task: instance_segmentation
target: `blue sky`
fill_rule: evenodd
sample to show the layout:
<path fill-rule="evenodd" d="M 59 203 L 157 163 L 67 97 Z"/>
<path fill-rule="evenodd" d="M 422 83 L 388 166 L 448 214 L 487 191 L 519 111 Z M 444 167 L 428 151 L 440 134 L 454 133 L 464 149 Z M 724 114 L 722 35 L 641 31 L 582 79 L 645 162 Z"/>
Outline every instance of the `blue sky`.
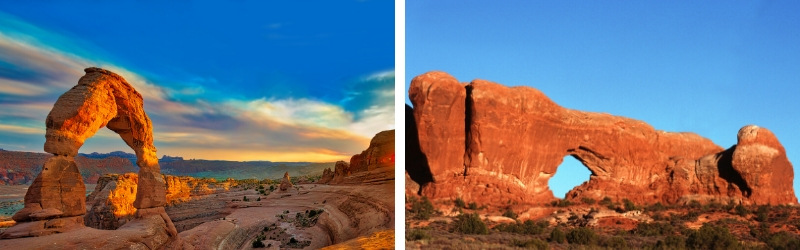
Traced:
<path fill-rule="evenodd" d="M 237 160 L 324 161 L 345 159 L 365 149 L 374 134 L 394 127 L 394 3 L 390 1 L 234 1 L 230 2 L 192 1 L 165 2 L 137 1 L 106 2 L 94 1 L 0 2 L 0 149 L 41 152 L 44 141 L 44 120 L 57 97 L 76 84 L 85 67 L 100 66 L 121 74 L 144 96 L 146 111 L 153 121 L 156 145 L 159 155 L 178 155 L 191 158 Z M 130 151 L 112 131 L 103 130 L 87 141 L 81 152 Z"/>
<path fill-rule="evenodd" d="M 797 166 L 800 160 L 800 135 L 797 131 L 800 112 L 797 96 L 800 92 L 800 31 L 800 3 L 790 1 L 523 1 L 407 1 L 406 6 L 406 89 L 413 76 L 434 70 L 446 71 L 464 83 L 479 78 L 513 86 L 530 86 L 541 90 L 563 107 L 587 111 L 604 112 L 642 120 L 661 130 L 695 132 L 726 148 L 735 144 L 737 131 L 744 125 L 755 124 L 772 130 L 786 149 L 789 160 Z M 550 183 L 555 195 L 561 197 L 570 189 L 588 179 L 589 172 L 576 161 L 570 160 L 565 168 L 560 168 Z M 800 178 L 794 177 L 794 189 L 800 188 Z"/>

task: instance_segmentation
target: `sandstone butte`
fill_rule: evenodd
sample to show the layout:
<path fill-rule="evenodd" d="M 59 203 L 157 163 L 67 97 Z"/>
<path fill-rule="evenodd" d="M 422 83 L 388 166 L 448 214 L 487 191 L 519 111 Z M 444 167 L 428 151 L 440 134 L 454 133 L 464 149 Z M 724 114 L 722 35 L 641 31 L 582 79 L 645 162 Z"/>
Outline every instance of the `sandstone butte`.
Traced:
<path fill-rule="evenodd" d="M 377 133 L 372 139 L 367 149 L 358 154 L 352 156 L 349 163 L 345 161 L 337 161 L 334 166 L 334 170 L 325 169 L 322 178 L 315 183 L 324 184 L 357 184 L 378 183 L 390 180 L 394 180 L 395 134 L 395 130 L 388 130 Z"/>
<path fill-rule="evenodd" d="M 734 202 L 746 204 L 797 204 L 793 186 L 793 169 L 781 144 L 770 130 L 752 124 L 739 129 L 737 145 L 725 149 L 694 133 L 675 133 L 660 131 L 641 121 L 613 115 L 572 110 L 559 106 L 538 90 L 527 87 L 508 87 L 481 79 L 464 85 L 445 72 L 430 72 L 413 78 L 408 94 L 414 107 L 406 107 L 408 134 L 407 143 L 408 163 L 406 169 L 410 178 L 421 185 L 417 193 L 435 200 L 462 198 L 484 204 L 501 206 L 513 202 L 519 204 L 541 204 L 555 199 L 547 184 L 565 156 L 576 157 L 591 173 L 590 179 L 568 192 L 565 199 L 578 200 L 584 197 L 598 200 L 607 197 L 618 200 L 625 199 L 644 204 L 659 202 L 673 204 L 692 200 Z"/>
<path fill-rule="evenodd" d="M 139 231 L 146 227 L 149 233 L 145 238 L 136 240 L 143 247 L 157 247 L 177 236 L 177 231 L 163 208 L 166 203 L 165 182 L 160 172 L 153 140 L 151 121 L 144 112 L 142 96 L 120 76 L 112 72 L 98 68 L 87 68 L 77 84 L 59 97 L 46 119 L 46 141 L 44 145 L 44 151 L 55 155 L 48 159 L 28 190 L 24 200 L 24 208 L 11 217 L 19 223 L 3 232 L 0 238 L 14 238 L 46 235 L 80 229 L 84 228 L 85 200 L 85 187 L 75 162 L 75 157 L 86 139 L 94 135 L 99 129 L 106 127 L 118 134 L 125 143 L 134 150 L 139 168 L 137 188 L 132 206 L 137 209 L 132 222 L 122 226 L 134 228 Z"/>

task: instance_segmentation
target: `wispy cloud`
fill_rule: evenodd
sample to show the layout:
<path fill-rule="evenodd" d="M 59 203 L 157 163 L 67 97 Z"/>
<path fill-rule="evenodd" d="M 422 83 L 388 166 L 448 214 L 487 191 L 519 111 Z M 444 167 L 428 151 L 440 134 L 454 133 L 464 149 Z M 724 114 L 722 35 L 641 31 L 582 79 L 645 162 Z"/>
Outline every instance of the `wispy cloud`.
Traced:
<path fill-rule="evenodd" d="M 214 100 L 203 99 L 204 93 L 225 90 L 210 90 L 200 84 L 186 83 L 174 88 L 155 82 L 131 69 L 106 61 L 99 56 L 84 52 L 90 49 L 64 46 L 63 44 L 84 44 L 32 26 L 18 20 L 5 20 L 3 24 L 11 23 L 22 31 L 0 26 L 0 141 L 4 134 L 12 133 L 30 137 L 32 142 L 40 142 L 44 134 L 44 119 L 58 96 L 76 84 L 86 67 L 97 66 L 110 70 L 124 77 L 144 98 L 146 111 L 153 121 L 155 141 L 160 154 L 178 155 L 190 158 L 244 160 L 307 161 L 326 161 L 346 159 L 366 148 L 371 137 L 380 131 L 394 128 L 393 89 L 383 86 L 394 79 L 394 70 L 368 73 L 359 80 L 357 97 L 344 96 L 342 100 L 328 101 L 305 97 L 239 99 L 221 98 Z M 120 141 L 113 148 L 106 145 L 115 141 L 116 134 L 102 129 L 94 138 L 87 141 L 82 150 L 105 152 L 125 145 Z M 55 37 L 62 46 L 58 48 L 53 47 L 45 40 Z M 17 148 L 41 148 L 41 145 L 17 145 Z M 199 78 L 196 82 L 217 81 L 209 77 Z M 282 24 L 270 24 L 270 28 L 280 28 Z M 360 106 L 351 103 L 365 103 Z"/>

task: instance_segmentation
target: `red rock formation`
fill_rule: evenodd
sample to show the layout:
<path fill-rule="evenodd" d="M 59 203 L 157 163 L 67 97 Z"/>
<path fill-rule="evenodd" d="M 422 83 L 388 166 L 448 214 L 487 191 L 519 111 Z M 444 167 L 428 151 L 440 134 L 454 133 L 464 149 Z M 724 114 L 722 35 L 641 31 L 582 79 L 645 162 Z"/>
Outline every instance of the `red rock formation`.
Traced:
<path fill-rule="evenodd" d="M 279 186 L 279 189 L 282 191 L 286 191 L 294 185 L 291 182 L 288 172 L 286 172 Z"/>
<path fill-rule="evenodd" d="M 323 173 L 321 177 L 316 183 L 321 184 L 326 184 L 330 183 L 333 179 L 334 178 L 334 174 L 332 170 L 329 168 L 327 168 L 323 170 Z"/>
<path fill-rule="evenodd" d="M 177 232 L 163 209 L 166 202 L 164 181 L 160 172 L 153 141 L 151 121 L 144 112 L 142 96 L 121 77 L 109 71 L 97 68 L 87 68 L 77 85 L 59 97 L 46 119 L 46 139 L 44 150 L 55 155 L 46 162 L 42 171 L 36 178 L 25 196 L 25 207 L 13 217 L 19 224 L 5 231 L 0 238 L 9 238 L 44 235 L 61 232 L 83 225 L 83 215 L 85 211 L 85 188 L 74 159 L 86 139 L 92 136 L 102 127 L 107 127 L 118 134 L 126 144 L 135 151 L 139 168 L 139 177 L 134 205 L 138 210 L 137 218 L 157 216 L 165 222 L 169 236 L 176 236 Z"/>
<path fill-rule="evenodd" d="M 107 175 L 100 178 L 95 189 L 87 198 L 88 213 L 84 216 L 86 226 L 101 229 L 111 230 L 116 229 L 133 219 L 137 209 L 133 206 L 137 189 L 138 175 L 134 173 L 127 173 L 123 175 Z M 189 201 L 195 197 L 228 190 L 231 184 L 227 182 L 218 183 L 212 179 L 201 179 L 185 176 L 176 176 L 164 175 L 163 177 L 166 181 L 166 198 L 168 204 L 176 204 Z"/>
<path fill-rule="evenodd" d="M 84 217 L 85 225 L 94 228 L 111 230 L 116 229 L 133 219 L 137 210 L 133 205 L 136 195 L 138 176 L 132 173 L 121 175 L 108 175 L 100 177 L 94 191 L 87 197 L 87 206 L 89 209 Z"/>
<path fill-rule="evenodd" d="M 368 148 L 361 153 L 351 157 L 350 163 L 343 161 L 336 161 L 332 180 L 327 184 L 361 184 L 373 182 L 378 182 L 394 180 L 394 158 L 395 154 L 394 147 L 394 130 L 381 131 L 373 137 Z"/>
<path fill-rule="evenodd" d="M 746 203 L 764 204 L 797 203 L 792 187 L 792 169 L 777 139 L 765 129 L 760 130 L 758 139 L 743 139 L 740 131 L 740 144 L 752 149 L 739 153 L 741 149 L 728 149 L 733 155 L 733 168 L 726 168 L 725 151 L 707 139 L 692 133 L 672 133 L 656 130 L 644 122 L 617 116 L 566 109 L 557 105 L 538 90 L 526 87 L 507 87 L 487 81 L 476 80 L 466 86 L 444 72 L 430 72 L 414 78 L 409 91 L 419 138 L 419 146 L 427 160 L 433 180 L 422 188 L 422 194 L 435 199 L 454 199 L 458 197 L 487 204 L 504 205 L 510 201 L 520 203 L 537 203 L 548 202 L 554 198 L 548 187 L 548 182 L 565 156 L 571 156 L 583 163 L 592 173 L 590 180 L 568 193 L 567 198 L 591 197 L 597 199 L 607 196 L 618 199 L 626 198 L 639 203 L 666 202 L 672 203 L 692 199 L 740 200 Z M 736 154 L 746 155 L 742 161 L 736 161 Z M 778 177 L 765 173 L 777 173 Z"/>
<path fill-rule="evenodd" d="M 380 168 L 394 168 L 394 160 L 395 152 L 394 137 L 395 135 L 394 130 L 381 131 L 373 137 L 368 148 L 361 153 L 351 156 L 350 165 L 351 172 L 361 172 L 374 170 Z"/>

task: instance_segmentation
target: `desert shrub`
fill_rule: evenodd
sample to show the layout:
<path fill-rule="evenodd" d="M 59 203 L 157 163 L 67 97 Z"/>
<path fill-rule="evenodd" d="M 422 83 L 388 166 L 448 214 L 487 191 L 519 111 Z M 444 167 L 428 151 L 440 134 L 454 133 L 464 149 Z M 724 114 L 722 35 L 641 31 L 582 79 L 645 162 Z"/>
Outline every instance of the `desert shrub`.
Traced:
<path fill-rule="evenodd" d="M 259 196 L 256 201 L 261 201 L 261 197 Z"/>
<path fill-rule="evenodd" d="M 772 249 L 800 249 L 800 239 L 796 236 L 784 231 L 782 231 L 771 235 L 765 243 Z"/>
<path fill-rule="evenodd" d="M 658 240 L 658 241 L 655 246 L 655 249 L 683 249 L 686 247 L 685 238 L 681 236 L 673 235 L 672 235 L 665 237 L 664 240 Z"/>
<path fill-rule="evenodd" d="M 638 226 L 632 231 L 637 235 L 644 236 L 660 236 L 670 234 L 674 232 L 674 228 L 671 224 L 667 223 L 661 223 L 657 222 L 649 223 L 643 222 L 636 225 Z"/>
<path fill-rule="evenodd" d="M 645 207 L 645 210 L 649 212 L 656 212 L 666 210 L 666 206 L 665 206 L 659 202 L 657 202 L 657 203 L 649 205 L 650 206 Z"/>
<path fill-rule="evenodd" d="M 406 240 L 410 241 L 425 240 L 431 239 L 431 237 L 427 230 L 421 229 L 414 229 L 406 232 Z"/>
<path fill-rule="evenodd" d="M 488 234 L 488 228 L 484 222 L 482 221 L 477 213 L 471 214 L 462 214 L 457 216 L 454 222 L 454 231 L 466 234 Z"/>
<path fill-rule="evenodd" d="M 614 237 L 606 238 L 602 241 L 600 245 L 611 249 L 625 249 L 629 248 L 627 241 L 622 237 L 618 236 L 612 236 Z"/>
<path fill-rule="evenodd" d="M 529 239 L 531 240 L 524 241 L 514 240 L 514 245 L 518 247 L 524 248 L 533 249 L 543 250 L 548 249 L 548 244 L 545 242 L 541 240 L 537 239 Z"/>
<path fill-rule="evenodd" d="M 503 216 L 517 220 L 517 214 L 510 208 L 508 208 L 503 214 Z"/>
<path fill-rule="evenodd" d="M 252 248 L 263 248 L 267 246 L 262 242 L 258 240 L 254 240 L 252 243 Z"/>
<path fill-rule="evenodd" d="M 746 216 L 749 212 L 747 209 L 747 208 L 740 204 L 737 204 L 734 209 L 736 214 L 740 216 Z"/>
<path fill-rule="evenodd" d="M 499 225 L 494 228 L 501 232 L 505 232 L 521 234 L 525 234 L 534 235 L 543 233 L 548 226 L 548 222 L 544 221 L 535 222 L 531 220 L 527 220 L 523 223 L 518 222 L 516 223 L 504 223 Z"/>
<path fill-rule="evenodd" d="M 760 222 L 766 222 L 768 218 L 768 210 L 767 206 L 763 206 L 763 205 L 758 207 L 754 214 L 755 214 L 756 218 L 755 219 Z"/>
<path fill-rule="evenodd" d="M 737 239 L 730 233 L 728 229 L 724 227 L 711 225 L 706 223 L 697 231 L 692 230 L 689 234 L 686 241 L 687 247 L 698 249 L 728 249 L 741 247 Z"/>
<path fill-rule="evenodd" d="M 576 214 L 571 214 L 569 218 L 568 216 L 568 220 L 576 220 L 580 217 Z"/>
<path fill-rule="evenodd" d="M 461 208 L 466 208 L 466 205 L 464 201 L 459 197 L 454 200 L 454 202 L 455 206 Z"/>
<path fill-rule="evenodd" d="M 612 205 L 613 203 L 613 202 L 610 197 L 605 197 L 597 204 L 608 206 L 608 205 Z"/>
<path fill-rule="evenodd" d="M 770 236 L 771 236 L 769 229 L 769 225 L 763 222 L 758 224 L 758 226 L 750 225 L 749 227 L 750 231 L 750 235 L 764 242 L 768 241 Z"/>
<path fill-rule="evenodd" d="M 468 208 L 472 210 L 477 210 L 478 208 L 477 204 L 475 202 L 471 202 L 468 204 Z"/>
<path fill-rule="evenodd" d="M 570 201 L 565 199 L 561 199 L 559 200 L 555 200 L 551 202 L 551 205 L 555 207 L 565 207 L 573 205 L 574 204 Z"/>
<path fill-rule="evenodd" d="M 594 245 L 597 241 L 598 237 L 593 230 L 583 227 L 579 227 L 571 230 L 567 233 L 566 237 L 567 241 L 571 244 Z"/>
<path fill-rule="evenodd" d="M 269 188 L 271 192 L 275 190 L 275 186 L 274 185 L 270 185 L 270 188 Z"/>
<path fill-rule="evenodd" d="M 548 239 L 548 241 L 553 242 L 562 243 L 566 242 L 566 234 L 558 227 L 557 227 L 552 230 Z"/>
<path fill-rule="evenodd" d="M 421 200 L 416 199 L 415 197 L 412 197 L 408 200 L 411 204 L 411 209 L 408 211 L 414 214 L 413 218 L 422 220 L 426 220 L 436 213 L 436 212 L 431 202 L 427 198 L 423 196 Z"/>
<path fill-rule="evenodd" d="M 702 205 L 699 201 L 695 200 L 691 200 L 688 204 L 689 207 L 693 209 L 699 209 L 703 206 Z"/>
<path fill-rule="evenodd" d="M 626 211 L 630 211 L 635 210 L 637 209 L 636 205 L 631 201 L 627 199 L 623 199 L 623 204 Z"/>
<path fill-rule="evenodd" d="M 580 200 L 585 204 L 590 205 L 596 204 L 595 203 L 597 202 L 593 199 L 588 197 L 585 197 Z"/>

